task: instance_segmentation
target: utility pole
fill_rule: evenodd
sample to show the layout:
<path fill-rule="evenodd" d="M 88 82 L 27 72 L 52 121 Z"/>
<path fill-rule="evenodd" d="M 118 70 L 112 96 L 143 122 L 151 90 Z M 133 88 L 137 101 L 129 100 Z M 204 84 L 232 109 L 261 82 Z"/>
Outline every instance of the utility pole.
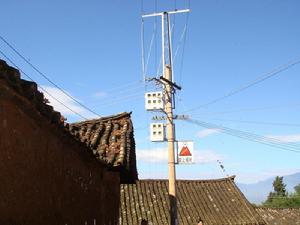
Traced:
<path fill-rule="evenodd" d="M 171 31 L 170 20 L 170 14 L 182 13 L 186 13 L 190 11 L 188 8 L 184 10 L 178 10 L 166 12 L 155 13 L 142 16 L 143 18 L 157 16 L 161 16 L 162 40 L 162 58 L 163 76 L 160 77 L 160 80 L 156 79 L 154 80 L 161 82 L 164 86 L 163 98 L 165 102 L 164 106 L 161 110 L 166 114 L 167 124 L 166 124 L 168 148 L 168 161 L 169 183 L 169 191 L 170 213 L 170 225 L 178 225 L 177 208 L 176 185 L 176 179 L 175 156 L 175 128 L 173 120 L 174 119 L 173 112 L 173 97 L 175 88 L 180 90 L 181 89 L 173 80 L 172 43 Z"/>
<path fill-rule="evenodd" d="M 166 126 L 167 130 L 168 152 L 168 160 L 169 182 L 169 195 L 170 207 L 171 225 L 176 225 L 178 224 L 177 219 L 178 221 L 177 214 L 177 209 L 176 186 L 176 179 L 175 156 L 175 143 L 174 145 L 175 138 L 174 131 L 173 114 L 172 97 L 173 93 L 172 92 L 173 88 L 170 84 L 166 83 L 165 86 L 165 98 L 166 102 L 165 107 L 165 112 L 167 116 L 167 124 Z M 172 72 L 171 67 L 167 66 L 166 65 L 164 78 L 170 81 L 171 81 L 172 77 Z"/>

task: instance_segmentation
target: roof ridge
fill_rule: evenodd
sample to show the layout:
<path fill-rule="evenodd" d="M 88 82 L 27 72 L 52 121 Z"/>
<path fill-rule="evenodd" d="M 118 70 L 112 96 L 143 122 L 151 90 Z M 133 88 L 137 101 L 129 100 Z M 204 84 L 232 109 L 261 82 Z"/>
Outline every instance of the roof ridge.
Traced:
<path fill-rule="evenodd" d="M 299 210 L 300 212 L 300 208 L 293 208 L 291 207 L 287 208 L 283 208 L 273 207 L 275 208 L 271 207 L 257 206 L 255 206 L 255 209 L 259 209 L 274 210 Z"/>
<path fill-rule="evenodd" d="M 82 125 L 92 123 L 103 121 L 118 119 L 122 118 L 123 117 L 129 116 L 133 113 L 131 112 L 122 112 L 120 113 L 108 116 L 98 118 L 94 119 L 87 120 L 73 123 L 70 123 L 71 126 L 78 125 Z"/>
<path fill-rule="evenodd" d="M 177 179 L 176 182 L 199 182 L 203 183 L 208 182 L 217 182 L 228 181 L 228 180 L 232 181 L 234 180 L 236 176 L 234 175 L 231 176 L 222 178 L 212 179 L 195 179 L 191 180 L 183 179 Z M 157 182 L 168 181 L 168 179 L 140 179 L 137 181 L 142 182 L 149 182 L 147 181 L 152 182 L 150 181 L 154 182 Z"/>
<path fill-rule="evenodd" d="M 2 80 L 21 97 L 29 101 L 30 105 L 32 105 L 35 109 L 38 112 L 49 120 L 53 123 L 63 128 L 64 126 L 64 121 L 62 120 L 62 116 L 60 112 L 54 110 L 53 106 L 47 104 L 47 99 L 45 98 L 43 93 L 38 90 L 38 86 L 36 82 L 32 81 L 25 80 L 21 78 L 21 75 L 19 70 L 7 64 L 8 63 L 0 58 L 0 79 Z"/>

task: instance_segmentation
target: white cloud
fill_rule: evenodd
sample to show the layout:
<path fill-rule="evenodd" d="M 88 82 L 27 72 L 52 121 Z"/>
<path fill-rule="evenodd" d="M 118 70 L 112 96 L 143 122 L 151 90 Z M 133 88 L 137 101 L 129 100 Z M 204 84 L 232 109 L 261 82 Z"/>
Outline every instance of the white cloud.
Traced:
<path fill-rule="evenodd" d="M 91 118 L 95 117 L 95 116 L 82 107 L 72 99 L 65 94 L 57 88 L 48 86 L 40 86 L 45 90 L 39 89 L 39 90 L 44 93 L 45 98 L 49 100 L 50 101 L 49 105 L 53 106 L 55 110 L 59 112 L 65 116 L 69 116 L 74 115 L 79 116 L 75 113 L 77 113 L 87 118 Z M 66 106 L 73 110 L 75 112 L 73 112 L 64 106 Z M 65 105 L 63 105 L 57 101 L 58 100 L 64 104 Z M 67 92 L 68 94 L 72 96 L 71 94 Z M 53 99 L 56 98 L 57 100 Z"/>
<path fill-rule="evenodd" d="M 269 170 L 257 172 L 239 172 L 235 175 L 237 175 L 237 179 L 236 179 L 238 183 L 242 183 L 247 184 L 255 183 L 266 180 L 267 179 L 272 178 L 276 176 L 285 176 L 300 172 L 300 170 L 299 169 L 295 169 L 291 168 L 292 169 L 279 169 Z"/>
<path fill-rule="evenodd" d="M 143 149 L 137 149 L 136 153 L 137 157 L 137 161 L 152 163 L 162 163 L 167 162 L 168 157 L 168 153 L 167 149 L 163 148 L 156 148 L 154 149 L 147 149 L 149 150 Z"/>
<path fill-rule="evenodd" d="M 167 163 L 168 159 L 168 150 L 165 148 L 156 148 L 154 149 L 137 149 L 136 153 L 138 162 L 155 163 Z M 215 162 L 223 158 L 222 156 L 211 150 L 194 150 L 194 162 L 197 163 L 208 163 Z"/>
<path fill-rule="evenodd" d="M 272 138 L 278 140 L 278 141 L 283 143 L 296 142 L 300 142 L 300 134 L 294 134 L 292 135 L 269 135 L 265 136 L 268 138 Z"/>
<path fill-rule="evenodd" d="M 194 151 L 194 162 L 197 163 L 209 163 L 214 162 L 214 163 L 218 160 L 224 159 L 222 158 L 224 157 L 215 152 L 211 150 L 201 150 L 197 151 L 198 150 Z"/>
<path fill-rule="evenodd" d="M 197 133 L 197 137 L 202 138 L 206 137 L 213 134 L 220 133 L 221 131 L 221 130 L 216 128 L 212 128 L 210 129 L 204 129 Z"/>
<path fill-rule="evenodd" d="M 95 93 L 94 92 L 93 97 L 94 97 L 99 99 L 100 98 L 106 97 L 107 95 L 107 93 L 105 92 L 100 91 Z"/>
<path fill-rule="evenodd" d="M 217 163 L 216 166 L 211 167 L 211 171 L 203 170 L 196 170 L 192 172 L 189 170 L 183 170 L 179 169 L 176 171 L 176 175 L 177 179 L 188 179 L 192 180 L 214 179 L 222 178 L 226 177 L 226 174 L 232 175 L 236 175 L 235 182 L 243 184 L 251 184 L 266 180 L 267 179 L 272 178 L 276 176 L 285 176 L 300 172 L 300 169 L 293 169 L 273 170 L 269 171 L 251 172 L 239 172 L 231 173 L 227 170 L 225 174 L 219 169 Z M 139 175 L 140 179 L 168 179 L 168 170 L 161 170 L 157 171 L 152 166 L 151 169 L 144 171 Z"/>

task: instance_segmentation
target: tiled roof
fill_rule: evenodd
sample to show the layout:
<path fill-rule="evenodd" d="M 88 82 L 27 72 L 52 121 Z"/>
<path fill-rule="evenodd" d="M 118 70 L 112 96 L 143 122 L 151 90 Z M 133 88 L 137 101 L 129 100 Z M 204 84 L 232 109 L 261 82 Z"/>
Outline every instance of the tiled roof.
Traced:
<path fill-rule="evenodd" d="M 9 92 L 9 88 L 13 89 L 17 93 L 21 96 L 28 100 L 38 113 L 39 112 L 42 116 L 45 116 L 49 121 L 62 127 L 64 127 L 64 123 L 59 112 L 54 111 L 52 106 L 46 104 L 46 100 L 44 97 L 43 93 L 39 92 L 37 86 L 36 82 L 27 81 L 20 78 L 20 72 L 16 69 L 10 66 L 4 61 L 0 59 L 0 81 L 2 85 L 2 88 Z M 16 99 L 14 96 L 16 94 L 11 94 L 11 98 Z M 1 93 L 4 94 L 4 91 Z"/>
<path fill-rule="evenodd" d="M 137 179 L 136 159 L 135 152 L 135 145 L 133 133 L 133 125 L 130 117 L 131 113 L 122 113 L 118 115 L 91 120 L 78 123 L 69 124 L 69 130 L 75 138 L 86 144 L 92 150 L 94 154 L 99 160 L 104 162 L 112 168 L 119 169 L 121 170 L 121 182 L 132 183 Z"/>
<path fill-rule="evenodd" d="M 178 206 L 179 224 L 184 225 L 189 225 L 198 224 L 200 217 L 204 225 L 265 225 L 264 221 L 240 191 L 234 182 L 234 177 L 211 180 L 178 180 L 177 184 Z M 142 219 L 147 220 L 149 225 L 163 225 L 168 224 L 169 218 L 168 180 L 139 180 L 135 185 L 121 185 L 121 198 L 120 225 L 135 225 L 140 224 Z"/>
<path fill-rule="evenodd" d="M 19 101 L 19 96 L 29 104 L 22 104 L 19 102 L 23 110 L 28 110 L 30 115 L 32 111 L 36 112 L 47 119 L 50 122 L 58 126 L 69 135 L 71 133 L 78 140 L 85 143 L 97 157 L 99 161 L 106 164 L 109 168 L 113 168 L 121 172 L 121 182 L 132 183 L 137 179 L 137 174 L 135 152 L 135 145 L 133 133 L 133 126 L 130 117 L 130 113 L 123 113 L 115 116 L 105 117 L 99 119 L 86 121 L 72 124 L 65 124 L 60 113 L 55 111 L 52 106 L 48 105 L 43 93 L 39 92 L 36 82 L 27 81 L 20 78 L 20 72 L 16 69 L 10 66 L 4 61 L 0 59 L 0 96 L 5 94 L 15 101 Z"/>
<path fill-rule="evenodd" d="M 285 209 L 273 208 L 256 208 L 256 210 L 267 223 L 269 225 L 300 225 L 300 208 L 296 209 L 292 208 Z"/>

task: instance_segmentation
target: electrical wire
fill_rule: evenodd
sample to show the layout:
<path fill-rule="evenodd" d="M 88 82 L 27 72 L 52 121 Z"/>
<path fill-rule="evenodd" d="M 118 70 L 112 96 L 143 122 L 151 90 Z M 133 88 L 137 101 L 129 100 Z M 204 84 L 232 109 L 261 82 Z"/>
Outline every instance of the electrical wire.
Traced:
<path fill-rule="evenodd" d="M 183 31 L 180 37 L 179 42 L 175 51 L 175 53 L 173 59 L 173 63 L 175 63 L 177 57 L 180 47 L 183 42 L 185 35 L 187 27 L 186 23 L 183 30 Z"/>
<path fill-rule="evenodd" d="M 267 73 L 246 84 L 231 91 L 224 95 L 206 103 L 190 109 L 183 113 L 197 110 L 203 108 L 216 103 L 227 98 L 239 93 L 249 88 L 266 80 L 271 78 L 280 73 L 285 71 L 294 66 L 300 63 L 300 59 L 295 60 L 287 64 L 283 65 L 278 68 Z"/>
<path fill-rule="evenodd" d="M 203 127 L 210 129 L 217 129 L 221 132 L 226 134 L 244 139 L 254 142 L 260 143 L 266 145 L 277 148 L 282 150 L 289 151 L 297 153 L 300 153 L 300 146 L 296 144 L 288 143 L 281 143 L 281 141 L 277 139 L 263 136 L 248 132 L 238 130 L 219 125 L 209 123 L 197 120 L 191 119 L 187 119 L 189 120 L 183 120 L 185 121 Z"/>
<path fill-rule="evenodd" d="M 292 108 L 296 108 L 300 107 L 300 103 L 292 103 L 294 104 L 280 105 L 273 106 L 259 107 L 247 108 L 237 109 L 226 111 L 215 112 L 211 112 L 196 114 L 190 114 L 194 116 L 212 115 L 221 115 L 233 113 L 245 112 L 256 111 L 269 110 L 276 109 L 280 109 L 282 110 Z"/>
<path fill-rule="evenodd" d="M 189 13 L 187 13 L 184 28 L 180 37 L 179 42 L 175 51 L 173 63 L 174 61 L 174 65 L 177 57 L 177 55 L 178 53 L 181 46 L 182 45 L 183 46 L 182 49 L 181 59 L 179 71 L 179 85 L 182 85 L 182 81 L 183 67 L 184 60 L 185 50 L 186 43 L 187 31 L 189 20 Z M 178 103 L 178 101 L 176 98 L 176 102 Z M 180 96 L 180 91 L 179 93 L 179 98 Z"/>
<path fill-rule="evenodd" d="M 152 50 L 153 45 L 154 41 L 156 46 L 156 39 L 155 39 L 157 36 L 157 22 L 155 17 L 155 22 L 153 26 L 152 36 L 151 37 L 149 49 L 147 56 L 146 63 L 145 60 L 145 40 L 144 35 L 145 37 L 144 20 L 142 16 L 141 32 L 141 37 L 142 61 L 142 67 L 143 79 L 145 83 L 146 78 L 147 70 L 148 72 L 148 67 Z M 144 11 L 142 7 L 141 10 L 142 15 Z M 155 11 L 157 6 L 155 4 Z M 142 4 L 143 6 L 143 1 Z"/>
<path fill-rule="evenodd" d="M 118 104 L 118 105 L 125 102 L 132 101 L 136 99 L 143 98 L 143 96 L 139 94 L 134 96 L 133 96 L 119 100 L 120 101 L 115 101 L 108 103 L 107 103 L 104 105 L 99 105 L 102 107 L 106 107 Z"/>
<path fill-rule="evenodd" d="M 157 45 L 158 41 L 157 32 L 155 34 L 155 66 L 156 68 L 158 63 L 157 60 L 158 44 Z M 157 13 L 157 0 L 155 0 L 155 13 Z M 155 26 L 157 27 L 157 17 L 153 18 L 155 19 L 155 24 L 156 24 Z M 157 73 L 156 72 L 155 77 L 158 77 L 158 70 Z"/>
<path fill-rule="evenodd" d="M 124 95 L 126 96 L 136 92 L 141 91 L 142 88 L 144 88 L 144 86 L 136 86 L 136 87 L 129 89 L 125 89 L 121 91 L 117 92 L 112 92 L 112 93 L 104 91 L 103 90 L 103 94 L 105 95 L 101 96 L 101 99 L 97 99 L 97 102 L 106 101 L 113 99 L 118 98 L 121 96 L 122 98 Z M 98 94 L 96 92 L 96 94 L 94 96 Z"/>
<path fill-rule="evenodd" d="M 184 57 L 186 41 L 187 31 L 189 18 L 189 14 L 188 12 L 186 19 L 186 21 L 183 32 L 181 36 L 180 41 L 175 53 L 174 59 L 174 63 L 175 63 L 176 57 L 180 46 L 182 42 L 183 39 L 183 45 L 181 59 L 179 73 L 179 85 L 182 86 L 182 79 L 183 69 Z M 179 93 L 179 98 L 180 96 L 180 91 Z"/>
<path fill-rule="evenodd" d="M 189 21 L 189 13 L 187 13 L 186 18 L 185 28 L 184 37 L 183 45 L 182 54 L 180 66 L 179 75 L 179 84 L 182 85 L 182 81 L 183 67 L 185 53 L 185 49 L 186 43 L 187 32 Z"/>
<path fill-rule="evenodd" d="M 255 134 L 248 132 L 243 131 L 235 130 L 231 128 L 227 128 L 227 129 L 235 131 L 239 131 L 240 133 L 244 135 L 245 134 L 256 138 L 260 140 L 264 140 L 272 142 L 276 144 L 284 146 L 288 146 L 293 147 L 300 148 L 300 145 L 292 142 L 288 142 L 284 141 L 284 142 L 271 136 L 263 136 Z"/>
<path fill-rule="evenodd" d="M 59 100 L 51 94 L 44 88 L 41 86 L 37 84 L 38 87 L 45 93 L 46 93 L 56 101 L 70 111 L 77 115 L 85 120 L 89 120 L 87 118 L 74 110 Z M 26 73 L 13 62 L 5 53 L 0 50 L 0 52 L 3 56 L 8 61 L 17 69 L 23 74 L 30 80 L 33 82 L 35 81 Z"/>
<path fill-rule="evenodd" d="M 121 98 L 111 99 L 112 100 L 108 99 L 107 101 L 100 102 L 94 105 L 94 107 L 100 106 L 104 106 L 111 105 L 113 102 L 113 104 L 117 102 L 118 103 L 122 102 L 123 100 L 127 100 L 133 98 L 135 98 L 137 96 L 141 96 L 141 97 L 143 96 L 141 92 L 137 92 L 139 93 L 135 93 L 130 95 L 124 96 L 119 97 Z M 140 90 L 143 92 L 144 92 L 144 90 Z M 149 91 L 153 91 L 155 90 L 151 90 Z"/>
<path fill-rule="evenodd" d="M 146 63 L 145 66 L 145 75 L 147 74 L 149 62 L 152 50 L 152 48 L 155 36 L 156 30 L 157 30 L 156 23 L 154 23 L 154 25 L 153 29 L 150 43 L 149 50 L 147 57 Z"/>
<path fill-rule="evenodd" d="M 144 44 L 145 40 L 145 34 L 144 25 L 145 27 L 144 23 L 144 19 L 142 16 L 141 31 L 141 43 L 142 47 L 141 45 L 142 53 L 142 76 L 144 84 L 146 80 L 145 64 L 145 42 Z"/>
<path fill-rule="evenodd" d="M 171 39 L 172 45 L 171 43 L 172 47 L 175 39 L 175 30 L 176 18 L 176 14 L 177 13 L 173 14 L 173 18 L 172 27 L 173 28 L 171 33 L 172 41 Z M 177 11 L 177 2 L 178 1 L 174 0 L 174 11 Z"/>
<path fill-rule="evenodd" d="M 145 55 L 144 38 L 144 18 L 141 16 L 141 49 L 142 53 L 141 51 L 142 57 L 142 77 L 144 84 L 146 79 L 145 70 Z M 141 2 L 141 15 L 143 15 L 144 14 L 143 5 L 143 0 Z"/>
<path fill-rule="evenodd" d="M 101 117 L 99 114 L 83 104 L 75 98 L 65 91 L 59 86 L 55 83 L 42 72 L 28 60 L 14 47 L 5 39 L 0 35 L 0 39 L 11 49 L 22 59 L 31 67 L 40 75 L 50 83 L 58 89 L 64 94 L 75 102 L 82 107 L 93 114 L 97 116 Z"/>
<path fill-rule="evenodd" d="M 210 120 L 215 120 L 227 122 L 243 123 L 252 124 L 264 125 L 281 126 L 298 127 L 300 127 L 300 124 L 290 123 L 286 123 L 270 122 L 254 121 L 237 120 L 227 119 L 210 118 Z"/>
<path fill-rule="evenodd" d="M 144 84 L 140 81 L 133 81 L 135 82 L 130 82 L 126 84 L 119 85 L 109 89 L 105 90 L 103 90 L 104 92 L 109 94 L 113 92 L 114 93 L 121 93 L 125 91 L 123 90 L 131 90 L 142 87 L 143 85 Z M 129 88 L 132 87 L 134 88 Z M 122 91 L 119 91 L 120 90 Z"/>

